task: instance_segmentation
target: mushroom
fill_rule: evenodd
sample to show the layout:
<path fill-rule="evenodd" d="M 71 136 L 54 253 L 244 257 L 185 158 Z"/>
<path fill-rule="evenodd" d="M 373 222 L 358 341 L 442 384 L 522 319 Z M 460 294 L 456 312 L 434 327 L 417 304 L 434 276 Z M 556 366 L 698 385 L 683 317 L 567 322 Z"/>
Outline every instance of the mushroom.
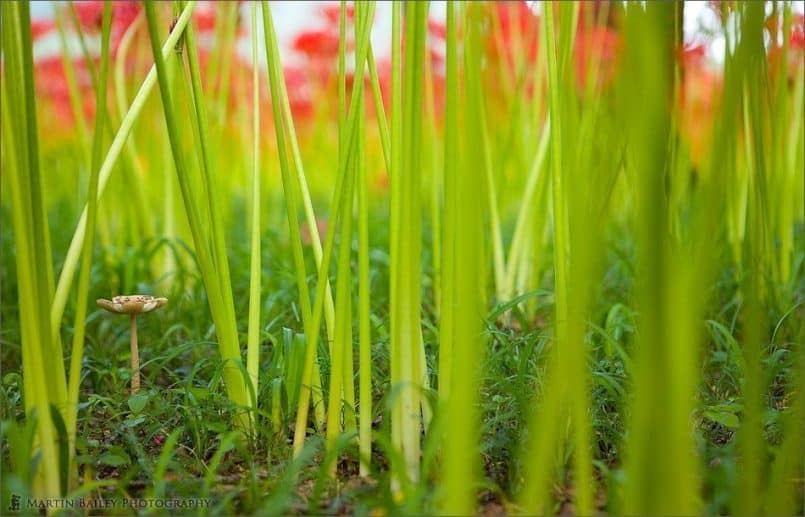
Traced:
<path fill-rule="evenodd" d="M 140 384 L 140 380 L 138 344 L 136 318 L 138 314 L 146 313 L 164 306 L 168 302 L 167 298 L 154 297 L 149 295 L 123 295 L 113 297 L 112 300 L 102 299 L 98 299 L 96 302 L 98 306 L 112 313 L 119 314 L 128 314 L 130 317 L 130 335 L 131 357 L 132 374 L 131 383 L 131 393 L 134 394 L 139 390 Z"/>

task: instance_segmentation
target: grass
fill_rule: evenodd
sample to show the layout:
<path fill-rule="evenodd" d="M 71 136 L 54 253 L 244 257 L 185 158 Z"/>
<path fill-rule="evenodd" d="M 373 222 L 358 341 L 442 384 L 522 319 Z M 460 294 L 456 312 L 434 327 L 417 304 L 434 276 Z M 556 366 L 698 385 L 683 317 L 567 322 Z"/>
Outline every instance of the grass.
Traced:
<path fill-rule="evenodd" d="M 2 182 L 0 253 L 2 508 L 8 508 L 13 495 L 151 501 L 155 498 L 211 498 L 205 514 L 657 514 L 800 514 L 801 502 L 805 253 L 802 230 L 803 82 L 790 63 L 765 52 L 762 4 L 735 6 L 735 51 L 726 53 L 720 102 L 711 107 L 712 134 L 704 155 L 695 154 L 683 116 L 687 66 L 676 60 L 680 15 L 673 5 L 613 5 L 593 14 L 580 4 L 553 4 L 523 26 L 516 6 L 451 2 L 446 6 L 445 61 L 432 69 L 427 2 L 392 5 L 390 77 L 376 59 L 370 35 L 375 3 L 341 4 L 337 24 L 339 47 L 310 120 L 293 110 L 269 2 L 249 6 L 252 56 L 265 51 L 267 68 L 244 67 L 233 58 L 238 10 L 221 5 L 210 55 L 189 22 L 195 3 L 147 4 L 116 55 L 106 44 L 92 80 L 97 117 L 63 143 L 39 127 L 49 104 L 36 97 L 27 3 L 3 3 Z M 169 305 L 140 321 L 142 389 L 129 395 L 128 330 L 89 301 L 131 291 L 169 297 Z M 607 8 L 616 12 L 620 60 L 612 73 L 602 45 L 579 60 L 576 46 L 608 19 Z M 791 3 L 774 3 L 785 31 L 792 25 Z M 137 54 L 143 66 L 128 75 L 116 59 Z M 78 113 L 78 89 L 69 85 L 69 110 Z M 110 38 L 109 3 L 100 37 Z M 210 77 L 243 77 L 242 83 Z"/>

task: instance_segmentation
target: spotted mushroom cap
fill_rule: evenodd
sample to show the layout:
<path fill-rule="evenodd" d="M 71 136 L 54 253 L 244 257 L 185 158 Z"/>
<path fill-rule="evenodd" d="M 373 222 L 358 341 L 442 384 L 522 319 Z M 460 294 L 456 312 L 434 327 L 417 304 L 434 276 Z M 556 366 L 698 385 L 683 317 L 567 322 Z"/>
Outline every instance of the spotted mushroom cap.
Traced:
<path fill-rule="evenodd" d="M 146 313 L 163 306 L 168 302 L 167 298 L 155 297 L 148 295 L 123 295 L 113 297 L 111 301 L 106 299 L 98 299 L 96 302 L 98 306 L 103 308 L 112 313 L 125 314 L 137 314 Z"/>

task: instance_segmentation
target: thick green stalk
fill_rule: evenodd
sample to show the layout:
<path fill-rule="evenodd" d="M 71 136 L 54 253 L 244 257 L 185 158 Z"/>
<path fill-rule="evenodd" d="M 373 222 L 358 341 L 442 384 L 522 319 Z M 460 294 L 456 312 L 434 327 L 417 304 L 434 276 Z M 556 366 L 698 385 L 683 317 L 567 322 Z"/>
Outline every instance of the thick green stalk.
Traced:
<path fill-rule="evenodd" d="M 456 299 L 456 253 L 455 244 L 460 222 L 456 211 L 458 202 L 457 195 L 459 160 L 458 134 L 459 130 L 459 79 L 458 40 L 456 2 L 448 0 L 446 12 L 446 60 L 445 93 L 443 185 L 444 190 L 443 225 L 444 230 L 442 261 L 442 278 L 439 343 L 438 391 L 441 404 L 445 404 L 449 397 L 452 379 L 455 318 L 454 304 Z"/>
<path fill-rule="evenodd" d="M 252 401 L 252 407 L 256 412 L 259 374 L 260 318 L 261 299 L 260 295 L 261 283 L 261 248 L 260 243 L 261 217 L 260 144 L 260 101 L 257 26 L 257 4 L 254 3 L 251 10 L 252 75 L 253 79 L 252 86 L 253 104 L 252 108 L 253 126 L 253 139 L 252 188 L 251 241 L 249 317 L 247 335 L 247 370 L 251 379 L 253 392 L 256 396 Z"/>
<path fill-rule="evenodd" d="M 441 297 L 441 270 L 442 236 L 443 230 L 441 221 L 442 199 L 442 172 L 439 167 L 436 119 L 434 100 L 434 87 L 432 67 L 429 55 L 424 70 L 424 107 L 426 122 L 424 126 L 424 145 L 426 158 L 425 163 L 426 176 L 430 181 L 427 186 L 429 195 L 429 215 L 431 226 L 431 256 L 433 272 L 432 277 L 432 289 L 436 313 L 440 313 Z"/>
<path fill-rule="evenodd" d="M 574 471 L 577 511 L 581 514 L 592 514 L 592 461 L 590 449 L 589 399 L 584 333 L 589 273 L 590 249 L 580 246 L 573 248 L 571 240 L 574 236 L 570 229 L 570 210 L 579 211 L 576 217 L 580 233 L 588 230 L 581 217 L 589 207 L 579 198 L 583 190 L 571 188 L 581 167 L 565 156 L 568 135 L 582 139 L 565 129 L 566 124 L 573 129 L 572 113 L 558 93 L 572 86 L 566 59 L 572 25 L 569 21 L 576 18 L 577 4 L 560 5 L 560 33 L 555 33 L 554 8 L 545 9 L 541 30 L 548 69 L 551 159 L 551 186 L 553 217 L 555 304 L 554 312 L 555 346 L 548 361 L 548 372 L 543 385 L 540 403 L 532 414 L 529 429 L 533 434 L 527 446 L 526 483 L 520 501 L 526 513 L 545 513 L 549 505 L 549 481 L 555 464 L 557 447 L 563 447 L 566 439 L 560 428 L 568 423 L 574 448 Z M 575 279 L 571 293 L 571 275 Z"/>
<path fill-rule="evenodd" d="M 698 265 L 679 256 L 672 244 L 669 207 L 665 187 L 665 172 L 670 162 L 669 146 L 671 123 L 668 107 L 671 103 L 675 33 L 673 29 L 673 5 L 654 3 L 645 9 L 629 6 L 626 18 L 627 53 L 625 57 L 621 108 L 626 118 L 621 124 L 628 128 L 630 167 L 635 189 L 636 263 L 635 297 L 639 315 L 634 370 L 634 397 L 631 408 L 625 464 L 626 482 L 624 489 L 623 512 L 627 514 L 659 514 L 692 515 L 701 513 L 698 503 L 698 465 L 689 421 L 693 406 L 691 401 L 697 390 L 697 328 L 700 324 L 691 292 L 696 283 L 695 269 Z M 636 97 L 646 100 L 639 107 L 633 103 Z M 662 451 L 656 447 L 657 442 L 663 444 Z"/>
<path fill-rule="evenodd" d="M 391 170 L 391 146 L 389 130 L 379 80 L 379 78 L 371 45 L 370 45 L 367 59 L 371 85 L 375 109 L 375 115 L 377 120 L 386 171 Z"/>
<path fill-rule="evenodd" d="M 358 240 L 359 298 L 358 304 L 359 318 L 359 438 L 360 476 L 368 476 L 370 472 L 372 433 L 372 379 L 371 328 L 369 250 L 369 209 L 368 184 L 364 146 L 364 129 L 363 118 L 361 118 L 359 132 L 357 156 Z M 369 57 L 370 69 L 373 60 Z"/>
<path fill-rule="evenodd" d="M 402 87 L 401 72 L 402 54 L 401 45 L 402 3 L 392 3 L 392 68 L 391 153 L 389 174 L 390 180 L 390 214 L 397 214 L 400 209 L 400 179 L 402 175 L 401 159 L 403 155 L 402 144 L 403 139 L 402 128 Z M 400 222 L 398 217 L 392 216 L 390 220 L 389 254 L 390 260 L 390 333 L 393 337 L 398 331 L 399 320 L 398 283 L 396 272 L 399 267 L 399 245 Z M 391 436 L 392 446 L 402 451 L 402 405 L 399 393 L 391 408 Z M 400 368 L 401 362 L 401 347 L 398 339 L 390 339 L 390 383 L 392 387 L 399 386 L 402 381 Z M 399 491 L 401 482 L 395 477 L 391 477 L 392 490 L 396 495 Z"/>
<path fill-rule="evenodd" d="M 237 333 L 228 257 L 218 196 L 218 186 L 215 181 L 218 177 L 216 173 L 218 169 L 211 157 L 212 149 L 212 142 L 209 136 L 209 124 L 203 91 L 193 27 L 191 23 L 185 30 L 185 45 L 189 67 L 191 88 L 198 139 L 199 162 L 207 198 L 207 209 L 209 214 L 212 244 L 211 252 L 213 262 L 224 298 L 223 302 L 229 324 L 236 340 Z"/>
<path fill-rule="evenodd" d="M 492 156 L 492 150 L 489 140 L 486 111 L 482 108 L 480 112 L 480 118 L 479 123 L 483 129 L 482 138 L 479 143 L 483 153 L 478 157 L 484 161 L 485 173 L 486 201 L 489 213 L 489 221 L 491 233 L 490 239 L 492 250 L 493 280 L 494 278 L 495 291 L 498 301 L 506 301 L 502 290 L 504 286 L 505 264 L 502 233 L 498 205 L 497 194 L 495 186 L 495 174 Z M 483 107 L 483 99 L 479 97 L 478 101 Z"/>
<path fill-rule="evenodd" d="M 218 125 L 217 141 L 220 142 L 228 117 L 231 79 L 231 73 L 232 63 L 236 53 L 236 45 L 235 45 L 239 13 L 239 3 L 225 2 L 221 4 L 224 16 L 217 17 L 221 21 L 222 31 L 221 38 L 216 40 L 216 45 L 219 49 L 220 72 L 211 76 L 219 80 L 215 106 Z"/>
<path fill-rule="evenodd" d="M 24 389 L 26 411 L 31 418 L 36 418 L 36 439 L 33 450 L 42 454 L 34 480 L 33 493 L 40 497 L 58 497 L 64 490 L 57 447 L 57 433 L 51 418 L 51 404 L 64 414 L 66 399 L 66 388 L 60 343 L 53 340 L 48 318 L 46 301 L 52 296 L 52 269 L 50 265 L 50 249 L 39 165 L 31 35 L 29 6 L 27 2 L 7 2 L 2 4 L 2 51 L 3 55 L 2 100 L 4 177 L 7 181 L 11 202 L 11 215 L 16 251 L 19 313 L 24 371 Z"/>
<path fill-rule="evenodd" d="M 458 169 L 454 163 L 450 171 L 452 177 L 446 186 L 456 190 L 450 194 L 451 211 L 459 225 L 445 226 L 446 231 L 454 234 L 451 239 L 454 249 L 451 253 L 452 262 L 446 265 L 445 273 L 450 270 L 449 278 L 453 292 L 449 298 L 452 304 L 442 306 L 442 313 L 451 312 L 445 332 L 453 332 L 450 341 L 461 349 L 455 349 L 451 359 L 454 369 L 449 377 L 452 383 L 448 396 L 444 398 L 446 414 L 451 430 L 446 437 L 443 476 L 445 495 L 441 510 L 446 515 L 467 515 L 475 513 L 477 502 L 476 490 L 480 471 L 480 455 L 471 451 L 478 451 L 480 418 L 478 407 L 481 367 L 484 348 L 482 333 L 485 310 L 485 286 L 481 257 L 478 252 L 483 238 L 483 213 L 477 208 L 483 205 L 483 193 L 479 186 L 484 184 L 483 162 L 479 155 L 482 151 L 482 126 L 476 123 L 480 115 L 481 77 L 478 57 L 482 42 L 481 36 L 482 18 L 479 4 L 468 5 L 465 49 L 466 69 L 466 92 L 468 100 L 468 123 L 464 126 L 466 160 L 463 164 L 461 177 L 456 177 Z M 451 2 L 448 6 L 448 37 L 456 38 L 454 7 Z M 455 125 L 457 121 L 455 110 L 457 100 L 453 100 L 448 123 Z M 448 73 L 455 74 L 457 70 L 454 63 L 448 66 Z M 454 43 L 448 58 L 456 59 Z M 450 128 L 454 140 L 457 128 Z M 455 154 L 455 149 L 448 149 L 449 154 Z"/>
<path fill-rule="evenodd" d="M 347 112 L 346 105 L 346 71 L 345 62 L 347 46 L 346 33 L 346 0 L 342 0 L 339 16 L 339 106 L 339 144 L 338 151 L 339 159 L 350 162 L 350 167 L 345 169 L 350 176 L 347 193 L 347 200 L 354 200 L 353 190 L 355 161 L 352 155 L 353 147 L 347 148 L 346 121 Z M 342 353 L 344 357 L 342 362 L 344 415 L 343 420 L 343 429 L 347 431 L 354 431 L 355 427 L 354 411 L 355 407 L 353 350 L 350 323 L 349 330 L 345 329 L 342 333 L 336 332 L 336 339 L 344 339 Z M 362 9 L 358 8 L 354 14 L 354 20 L 355 40 L 357 41 L 359 32 L 362 26 Z M 341 313 L 342 318 L 347 314 L 351 314 L 351 295 L 348 307 L 344 306 L 340 309 L 336 305 L 336 321 Z M 351 229 L 352 211 L 352 203 L 348 201 L 348 213 L 344 213 L 341 217 L 346 219 Z M 361 83 L 361 99 L 362 97 L 363 75 L 357 76 L 358 64 L 356 61 L 356 71 L 355 80 Z M 362 107 L 358 119 L 365 115 Z M 342 275 L 338 273 L 339 284 L 342 283 Z M 351 243 L 351 230 L 346 234 Z M 339 371 L 333 366 L 333 372 Z M 338 414 L 342 413 L 339 406 Z M 341 259 L 339 255 L 339 269 Z M 356 53 L 355 60 L 359 59 Z"/>
<path fill-rule="evenodd" d="M 349 411 L 354 411 L 354 405 L 351 409 L 344 398 L 346 390 L 345 383 L 352 380 L 337 372 L 345 372 L 345 362 L 353 360 L 348 353 L 347 341 L 351 338 L 351 284 L 350 261 L 352 238 L 352 203 L 345 203 L 340 217 L 341 229 L 337 267 L 336 302 L 336 317 L 335 338 L 332 349 L 331 360 L 331 368 L 326 435 L 328 450 L 335 445 L 341 430 L 342 410 L 344 421 L 349 417 Z M 349 200 L 354 199 L 354 166 L 344 172 L 349 176 L 344 179 L 345 183 L 345 197 Z M 331 466 L 331 475 L 335 474 L 335 461 Z"/>
<path fill-rule="evenodd" d="M 393 433 L 399 436 L 408 480 L 415 483 L 419 478 L 420 432 L 421 423 L 420 400 L 422 347 L 420 323 L 421 271 L 420 257 L 421 243 L 421 159 L 423 128 L 422 112 L 423 104 L 423 79 L 425 32 L 428 2 L 406 3 L 406 33 L 407 51 L 404 57 L 404 69 L 402 76 L 405 83 L 402 93 L 401 134 L 395 134 L 394 143 L 401 143 L 401 152 L 398 159 L 399 169 L 392 174 L 392 188 L 397 190 L 396 199 L 392 198 L 392 237 L 393 241 L 391 271 L 392 282 L 391 305 L 391 339 L 394 350 L 391 359 L 399 364 L 396 370 L 398 384 L 391 387 L 400 389 L 400 398 L 394 403 L 400 406 L 391 425 L 399 429 Z"/>
<path fill-rule="evenodd" d="M 731 510 L 735 515 L 755 515 L 760 514 L 764 482 L 762 474 L 766 467 L 766 449 L 763 420 L 767 409 L 767 387 L 764 382 L 763 361 L 768 340 L 768 305 L 772 298 L 768 290 L 767 279 L 772 277 L 772 254 L 769 248 L 769 220 L 771 213 L 769 202 L 769 186 L 765 154 L 770 145 L 765 135 L 766 94 L 763 81 L 759 81 L 758 77 L 764 77 L 767 67 L 764 43 L 763 4 L 744 4 L 740 13 L 741 33 L 736 55 L 743 72 L 744 144 L 749 191 L 744 249 L 745 274 L 742 280 L 741 291 L 744 296 L 742 346 L 745 367 L 742 389 L 744 409 L 737 441 L 742 460 Z"/>

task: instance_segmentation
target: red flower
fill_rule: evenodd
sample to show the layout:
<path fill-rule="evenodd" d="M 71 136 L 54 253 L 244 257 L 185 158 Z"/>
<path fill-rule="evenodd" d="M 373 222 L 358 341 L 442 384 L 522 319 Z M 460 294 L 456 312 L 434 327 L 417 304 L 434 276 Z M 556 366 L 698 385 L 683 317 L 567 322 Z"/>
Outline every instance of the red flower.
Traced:
<path fill-rule="evenodd" d="M 65 72 L 60 54 L 36 60 L 34 67 L 34 82 L 38 98 L 48 101 L 53 110 L 54 117 L 61 125 L 65 122 L 71 123 L 73 119 L 73 112 L 65 76 Z M 92 118 L 94 111 L 94 97 L 91 93 L 91 83 L 85 63 L 82 58 L 76 58 L 73 63 L 75 69 L 78 88 L 84 103 L 82 107 L 87 118 Z"/>
<path fill-rule="evenodd" d="M 442 22 L 429 18 L 428 21 L 428 30 L 431 36 L 442 40 L 446 40 L 446 25 Z"/>
<path fill-rule="evenodd" d="M 51 32 L 55 26 L 53 22 L 49 20 L 37 20 L 31 22 L 31 29 L 32 39 L 35 41 Z"/>
<path fill-rule="evenodd" d="M 120 41 L 128 28 L 135 20 L 139 14 L 142 7 L 140 3 L 132 0 L 124 0 L 112 2 L 112 16 L 110 34 L 110 40 L 112 51 L 114 54 Z M 89 31 L 93 31 L 100 30 L 102 26 L 104 1 L 88 0 L 90 1 L 78 1 L 74 2 L 77 16 L 81 27 Z"/>
<path fill-rule="evenodd" d="M 216 22 L 216 10 L 213 2 L 205 1 L 198 3 L 193 13 L 193 19 L 196 30 L 200 32 L 211 31 L 214 29 Z"/>
<path fill-rule="evenodd" d="M 110 37 L 110 42 L 113 53 L 115 53 L 123 36 L 132 24 L 137 18 L 141 11 L 142 7 L 139 2 L 129 1 L 119 1 L 113 3 L 112 12 L 112 23 Z"/>
<path fill-rule="evenodd" d="M 77 17 L 80 24 L 84 29 L 101 29 L 104 1 L 88 0 L 84 0 L 82 1 L 75 1 L 73 4 L 76 11 Z"/>
<path fill-rule="evenodd" d="M 586 84 L 587 74 L 591 59 L 600 60 L 600 65 L 594 62 L 593 66 L 598 67 L 600 81 L 604 84 L 608 84 L 614 76 L 620 41 L 620 36 L 615 30 L 603 27 L 595 27 L 588 31 L 581 31 L 577 33 L 574 52 L 577 76 L 580 88 Z"/>
<path fill-rule="evenodd" d="M 691 42 L 685 44 L 683 48 L 679 51 L 677 56 L 683 67 L 687 68 L 700 65 L 703 63 L 706 55 L 706 46 L 702 43 L 689 43 Z"/>
<path fill-rule="evenodd" d="M 805 14 L 797 13 L 792 23 L 790 38 L 790 43 L 791 49 L 797 50 L 801 50 L 805 49 Z"/>
<path fill-rule="evenodd" d="M 312 116 L 313 112 L 313 107 L 312 94 L 306 73 L 304 69 L 296 67 L 285 67 L 284 73 L 286 88 L 292 113 L 296 116 L 306 118 Z"/>
<path fill-rule="evenodd" d="M 302 32 L 295 37 L 292 43 L 292 48 L 297 51 L 306 54 L 309 58 L 320 57 L 332 57 L 338 55 L 339 43 L 339 37 L 337 33 L 327 30 L 314 29 Z"/>
<path fill-rule="evenodd" d="M 538 19 L 532 12 L 524 0 L 504 1 L 494 3 L 495 14 L 493 14 L 492 23 L 499 23 L 502 45 L 501 49 L 498 40 L 494 35 L 498 30 L 491 30 L 490 39 L 488 43 L 492 56 L 504 60 L 513 70 L 514 64 L 514 57 L 513 46 L 515 42 L 515 32 L 518 33 L 526 50 L 529 60 L 535 61 L 537 56 L 538 34 Z"/>

